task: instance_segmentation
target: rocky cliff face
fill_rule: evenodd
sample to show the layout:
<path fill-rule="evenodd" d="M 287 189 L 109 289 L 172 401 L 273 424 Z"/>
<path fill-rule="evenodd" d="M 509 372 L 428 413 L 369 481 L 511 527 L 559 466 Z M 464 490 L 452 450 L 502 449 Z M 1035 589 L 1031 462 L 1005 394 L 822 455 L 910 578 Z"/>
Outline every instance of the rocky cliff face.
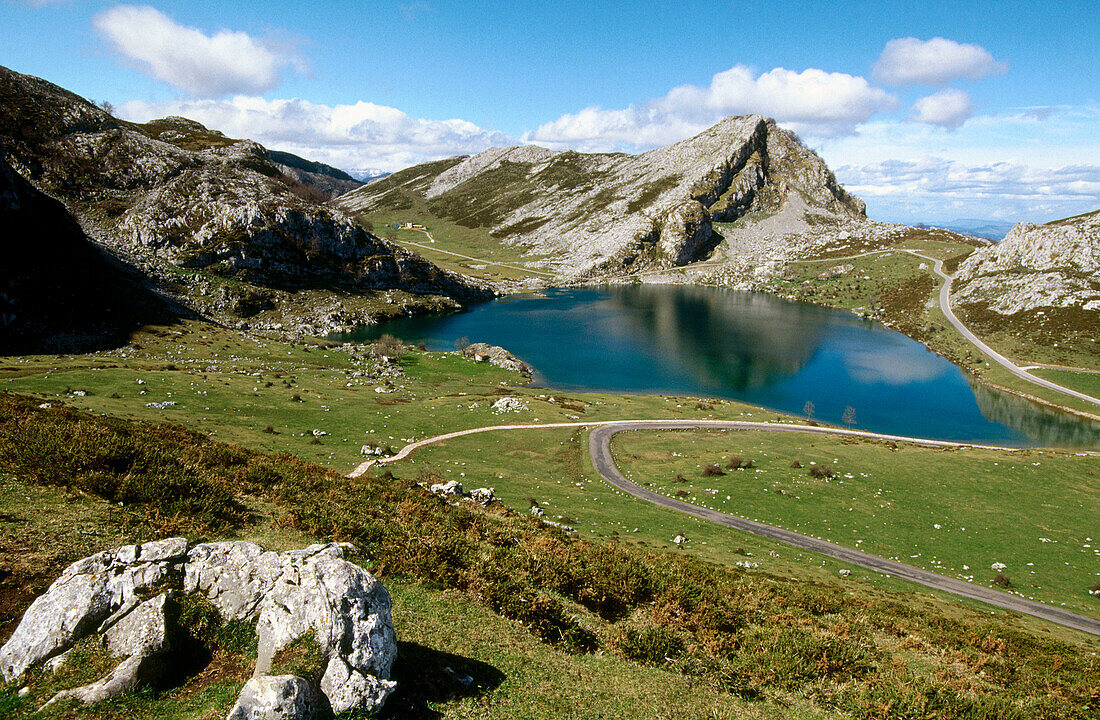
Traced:
<path fill-rule="evenodd" d="M 344 314 L 340 321 L 327 322 L 301 306 L 301 292 L 355 295 L 390 289 L 463 301 L 489 296 L 489 292 L 361 229 L 340 212 L 318 202 L 355 180 L 336 177 L 322 166 L 285 154 L 273 154 L 254 142 L 232 140 L 184 118 L 170 118 L 141 125 L 120 121 L 94 105 L 48 82 L 0 68 L 0 140 L 15 171 L 77 211 L 86 230 L 99 242 L 162 281 L 171 283 L 191 305 L 224 318 L 240 317 L 234 297 L 222 304 L 210 301 L 211 284 L 231 295 L 240 292 L 240 282 L 264 289 L 264 304 L 284 307 L 279 320 L 302 309 L 309 317 L 309 330 L 329 330 L 364 321 L 364 310 Z M 250 318 L 270 307 L 244 314 Z"/>
<path fill-rule="evenodd" d="M 821 159 L 798 141 L 797 137 L 759 115 L 730 117 L 693 138 L 639 155 L 617 153 L 585 154 L 526 146 L 490 149 L 475 156 L 454 158 L 411 168 L 348 193 L 334 201 L 336 206 L 352 214 L 404 209 L 423 202 L 432 214 L 469 228 L 487 228 L 496 239 L 560 258 L 558 269 L 567 274 L 677 266 L 691 262 L 711 250 L 719 239 L 712 223 L 737 221 L 752 215 L 784 216 L 783 225 L 862 222 L 865 205 L 844 191 Z"/>
<path fill-rule="evenodd" d="M 89 351 L 124 343 L 130 330 L 144 322 L 166 321 L 172 316 L 162 302 L 142 287 L 141 280 L 105 255 L 87 237 L 79 225 L 62 204 L 38 191 L 0 157 L 0 266 L 0 354 Z"/>
<path fill-rule="evenodd" d="M 1043 225 L 1017 223 L 1001 243 L 977 250 L 958 267 L 954 300 L 961 304 L 980 305 L 1002 315 L 1011 315 L 1043 308 L 1100 311 L 1100 210 Z"/>

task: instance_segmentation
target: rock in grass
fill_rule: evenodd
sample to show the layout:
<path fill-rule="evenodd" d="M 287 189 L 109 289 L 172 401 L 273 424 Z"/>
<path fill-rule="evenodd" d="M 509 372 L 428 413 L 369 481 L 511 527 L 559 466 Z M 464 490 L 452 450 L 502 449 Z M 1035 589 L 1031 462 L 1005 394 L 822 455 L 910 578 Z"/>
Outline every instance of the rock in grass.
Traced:
<path fill-rule="evenodd" d="M 227 720 L 305 720 L 315 716 L 317 704 L 314 692 L 306 680 L 292 675 L 281 675 L 252 678 L 243 687 L 235 705 L 227 716 Z"/>
<path fill-rule="evenodd" d="M 139 605 L 139 593 L 156 587 L 168 578 L 170 570 L 185 558 L 188 543 L 180 537 L 140 545 L 132 545 L 98 553 L 70 565 L 42 596 L 34 601 L 11 637 L 0 650 L 0 670 L 6 682 L 15 682 L 29 668 L 68 650 L 80 639 L 115 623 Z"/>
<path fill-rule="evenodd" d="M 165 609 L 181 593 L 194 593 L 208 598 L 225 621 L 256 622 L 259 644 L 256 669 L 229 718 L 312 718 L 317 705 L 328 705 L 336 712 L 379 710 L 396 686 L 388 677 L 397 652 L 388 592 L 369 572 L 343 559 L 348 543 L 316 544 L 300 550 L 276 553 L 249 542 L 202 543 L 189 550 L 186 539 L 175 538 L 102 552 L 73 564 L 29 609 L 9 641 L 0 651 L 4 679 L 12 683 L 37 664 L 64 663 L 63 655 L 84 637 L 101 634 L 108 654 L 122 660 L 108 675 L 93 683 L 59 692 L 48 704 L 70 697 L 91 704 L 158 680 L 165 669 L 171 666 L 172 613 Z M 321 649 L 324 672 L 318 688 L 294 676 L 268 677 L 276 653 L 309 635 Z"/>
<path fill-rule="evenodd" d="M 462 484 L 457 481 L 452 480 L 441 483 L 433 484 L 429 490 L 434 494 L 446 496 L 461 496 L 465 493 Z"/>
<path fill-rule="evenodd" d="M 493 365 L 507 370 L 520 373 L 525 376 L 530 377 L 534 371 L 530 365 L 514 355 L 503 347 L 490 345 L 485 343 L 473 343 L 463 348 L 462 353 L 465 357 L 473 359 L 479 362 L 488 362 Z"/>

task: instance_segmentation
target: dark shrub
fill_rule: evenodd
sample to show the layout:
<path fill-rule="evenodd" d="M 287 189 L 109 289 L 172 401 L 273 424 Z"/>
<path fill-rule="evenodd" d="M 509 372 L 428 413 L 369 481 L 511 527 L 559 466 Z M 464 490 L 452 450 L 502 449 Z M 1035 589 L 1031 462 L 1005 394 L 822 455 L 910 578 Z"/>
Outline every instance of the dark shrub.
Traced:
<path fill-rule="evenodd" d="M 736 455 L 731 457 L 729 461 L 726 464 L 726 468 L 732 470 L 738 469 L 742 467 L 743 459 L 740 455 Z"/>
<path fill-rule="evenodd" d="M 722 476 L 726 474 L 718 464 L 707 464 L 702 471 L 703 476 L 706 477 Z"/>
<path fill-rule="evenodd" d="M 615 641 L 616 648 L 628 659 L 647 664 L 659 665 L 664 664 L 667 660 L 681 656 L 685 650 L 685 644 L 682 638 L 666 626 L 658 625 L 646 625 L 639 627 L 632 626 L 620 630 Z"/>
<path fill-rule="evenodd" d="M 812 464 L 809 469 L 809 475 L 814 478 L 823 479 L 832 478 L 835 474 L 830 465 L 822 465 Z"/>
<path fill-rule="evenodd" d="M 993 582 L 996 585 L 1003 588 L 1011 588 L 1015 586 L 1008 577 L 1004 573 L 998 572 L 996 576 L 994 577 Z"/>

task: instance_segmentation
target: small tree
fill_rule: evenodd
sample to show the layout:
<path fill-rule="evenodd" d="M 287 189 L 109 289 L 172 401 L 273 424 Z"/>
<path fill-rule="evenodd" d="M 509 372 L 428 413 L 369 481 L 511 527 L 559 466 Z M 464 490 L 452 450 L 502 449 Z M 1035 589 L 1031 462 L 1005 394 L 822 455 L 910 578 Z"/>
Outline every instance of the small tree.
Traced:
<path fill-rule="evenodd" d="M 842 421 L 847 424 L 848 428 L 851 429 L 851 427 L 856 421 L 856 411 L 851 405 L 845 407 L 842 417 Z"/>
<path fill-rule="evenodd" d="M 815 404 L 811 401 L 808 400 L 803 407 L 803 413 L 807 418 L 812 420 L 814 418 L 815 410 Z"/>
<path fill-rule="evenodd" d="M 384 334 L 377 340 L 371 344 L 371 351 L 375 356 L 395 359 L 399 359 L 403 356 L 405 349 L 403 342 L 391 334 Z"/>
<path fill-rule="evenodd" d="M 464 336 L 457 338 L 454 342 L 454 346 L 457 351 L 463 351 L 471 344 L 470 340 L 468 336 Z"/>

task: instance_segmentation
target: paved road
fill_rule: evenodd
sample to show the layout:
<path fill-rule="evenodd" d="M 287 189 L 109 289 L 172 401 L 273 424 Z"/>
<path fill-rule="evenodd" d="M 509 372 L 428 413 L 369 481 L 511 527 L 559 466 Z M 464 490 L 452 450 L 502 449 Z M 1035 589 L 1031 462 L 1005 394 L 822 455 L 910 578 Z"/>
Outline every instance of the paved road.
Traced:
<path fill-rule="evenodd" d="M 616 466 L 610 448 L 610 439 L 614 434 L 625 431 L 663 429 L 712 429 L 716 426 L 737 429 L 754 424 L 731 421 L 722 423 L 685 421 L 671 421 L 660 424 L 624 422 L 602 426 L 590 433 L 589 448 L 593 465 L 602 478 L 615 487 L 639 499 L 702 519 L 824 555 L 889 576 L 906 580 L 949 593 L 973 599 L 1015 612 L 1030 615 L 1094 635 L 1100 635 L 1100 619 L 1094 618 L 926 571 L 915 567 L 808 536 L 684 502 L 649 490 L 626 479 Z M 831 432 L 827 428 L 772 425 L 767 429 L 779 432 Z"/>
<path fill-rule="evenodd" d="M 558 428 L 595 427 L 589 438 L 589 450 L 593 465 L 602 478 L 611 485 L 635 497 L 653 504 L 834 558 L 863 568 L 1020 613 L 1030 615 L 1094 635 L 1100 635 L 1100 620 L 930 572 L 905 564 L 776 527 L 694 505 L 650 491 L 627 480 L 617 468 L 610 450 L 610 438 L 618 432 L 635 430 L 698 429 L 726 429 L 850 436 L 918 444 L 933 447 L 959 447 L 960 443 L 816 426 L 740 421 L 703 420 L 693 421 L 643 420 L 629 421 L 613 420 L 609 421 L 486 426 L 448 433 L 410 443 L 393 456 L 361 463 L 349 476 L 358 477 L 375 464 L 387 464 L 403 460 L 420 448 L 457 437 L 499 430 L 513 431 Z M 1016 451 L 1016 448 L 966 445 Z"/>
<path fill-rule="evenodd" d="M 611 420 L 603 421 L 500 425 L 478 427 L 444 434 L 409 443 L 393 456 L 365 461 L 348 474 L 349 477 L 359 477 L 375 464 L 387 464 L 403 460 L 419 448 L 467 435 L 500 430 L 532 430 L 558 428 L 596 427 L 627 424 L 658 429 L 674 421 L 660 420 Z M 882 434 L 856 430 L 826 427 L 742 421 L 700 420 L 694 422 L 698 426 L 720 428 L 748 429 L 769 431 L 778 429 L 788 431 L 848 436 L 911 443 L 934 447 L 958 447 L 962 446 L 1019 452 L 1020 448 L 967 444 L 955 442 Z"/>
<path fill-rule="evenodd" d="M 969 330 L 957 317 L 951 309 L 950 295 L 953 277 L 942 270 L 942 260 L 922 254 L 913 250 L 906 250 L 906 252 L 933 262 L 933 270 L 944 280 L 939 293 L 939 303 L 941 311 L 959 333 L 997 363 L 1014 375 L 1039 386 L 1100 406 L 1100 400 L 1084 393 L 1071 389 L 1037 376 L 1018 366 L 1008 359 L 991 348 Z"/>

